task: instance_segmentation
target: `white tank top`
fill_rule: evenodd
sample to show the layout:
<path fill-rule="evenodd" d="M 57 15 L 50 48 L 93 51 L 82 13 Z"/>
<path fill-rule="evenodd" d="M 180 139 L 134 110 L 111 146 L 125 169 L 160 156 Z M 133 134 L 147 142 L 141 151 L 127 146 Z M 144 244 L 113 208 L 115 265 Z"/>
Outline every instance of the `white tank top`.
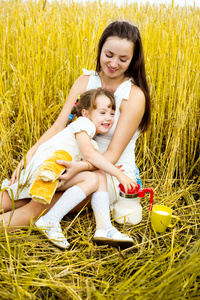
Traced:
<path fill-rule="evenodd" d="M 113 126 L 109 131 L 107 134 L 102 135 L 98 135 L 94 138 L 98 144 L 100 151 L 98 152 L 103 153 L 104 153 L 108 147 L 109 144 L 113 136 L 118 120 L 120 115 L 120 111 L 119 109 L 122 99 L 124 99 L 128 100 L 129 98 L 130 91 L 133 84 L 131 80 L 132 79 L 129 79 L 121 84 L 117 89 L 114 94 L 114 95 L 116 102 L 115 121 Z M 131 177 L 135 177 L 135 153 L 134 155 L 136 141 L 139 135 L 139 130 L 137 130 L 127 146 L 121 156 L 117 163 L 117 165 L 122 164 L 126 174 Z M 90 71 L 83 69 L 83 75 L 90 75 L 88 84 L 86 90 L 94 89 L 102 87 L 101 81 L 99 75 L 94 71 Z M 120 144 L 120 139 L 119 142 Z"/>

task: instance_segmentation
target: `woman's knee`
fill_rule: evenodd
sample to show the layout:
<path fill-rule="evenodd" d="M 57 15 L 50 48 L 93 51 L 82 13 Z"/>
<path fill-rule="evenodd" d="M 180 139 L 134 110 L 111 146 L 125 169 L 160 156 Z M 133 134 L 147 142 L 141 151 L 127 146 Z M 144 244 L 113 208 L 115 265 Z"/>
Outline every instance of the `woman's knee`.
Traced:
<path fill-rule="evenodd" d="M 4 191 L 0 193 L 0 209 L 4 212 L 10 211 L 12 208 L 12 201 L 7 191 Z"/>

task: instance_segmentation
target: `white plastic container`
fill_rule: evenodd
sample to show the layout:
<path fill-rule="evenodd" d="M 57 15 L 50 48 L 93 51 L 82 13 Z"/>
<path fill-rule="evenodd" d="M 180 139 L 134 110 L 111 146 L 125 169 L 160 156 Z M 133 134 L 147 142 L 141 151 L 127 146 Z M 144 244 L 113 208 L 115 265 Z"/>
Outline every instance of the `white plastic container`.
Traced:
<path fill-rule="evenodd" d="M 137 185 L 135 189 L 128 190 L 128 193 L 125 193 L 124 187 L 120 184 L 119 186 L 120 190 L 118 200 L 114 207 L 114 211 L 113 212 L 115 221 L 120 224 L 131 224 L 135 225 L 141 222 L 142 218 L 142 207 L 140 203 L 140 197 L 144 197 L 146 192 L 150 192 L 150 204 L 149 208 L 150 212 L 152 210 L 153 200 L 153 190 L 149 188 L 148 188 L 141 190 L 139 185 Z"/>

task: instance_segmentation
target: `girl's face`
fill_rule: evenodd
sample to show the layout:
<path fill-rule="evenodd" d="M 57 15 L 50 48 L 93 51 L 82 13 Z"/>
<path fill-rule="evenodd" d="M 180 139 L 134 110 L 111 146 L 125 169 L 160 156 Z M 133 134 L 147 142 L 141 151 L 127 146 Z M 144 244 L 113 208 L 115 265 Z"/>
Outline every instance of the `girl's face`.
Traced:
<path fill-rule="evenodd" d="M 110 107 L 111 103 L 110 99 L 107 97 L 103 95 L 101 95 L 96 98 L 96 109 L 93 109 L 90 113 L 87 111 L 85 111 L 85 115 L 83 113 L 83 117 L 84 116 L 88 117 L 94 124 L 96 127 L 96 134 L 106 134 L 114 124 L 114 119 L 115 111 Z"/>
<path fill-rule="evenodd" d="M 109 37 L 105 42 L 102 48 L 100 59 L 101 70 L 102 70 L 104 74 L 110 78 L 115 78 L 119 77 L 123 75 L 124 77 L 124 74 L 128 68 L 132 59 L 134 51 L 134 46 L 132 42 L 126 39 L 122 39 L 118 37 Z"/>

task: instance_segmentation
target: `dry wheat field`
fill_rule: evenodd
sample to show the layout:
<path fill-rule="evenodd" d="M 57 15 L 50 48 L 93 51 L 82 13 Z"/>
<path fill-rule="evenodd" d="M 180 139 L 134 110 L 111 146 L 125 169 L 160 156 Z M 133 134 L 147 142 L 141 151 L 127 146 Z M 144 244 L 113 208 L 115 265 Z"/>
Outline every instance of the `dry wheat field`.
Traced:
<path fill-rule="evenodd" d="M 135 226 L 114 224 L 117 228 L 133 237 L 134 247 L 122 250 L 105 246 L 97 246 L 91 243 L 95 228 L 93 213 L 85 208 L 77 215 L 66 216 L 62 222 L 62 228 L 67 232 L 72 248 L 68 251 L 62 251 L 52 245 L 32 226 L 10 233 L 0 232 L 0 299 L 102 299 L 129 300 L 173 299 L 180 300 L 200 299 L 200 201 L 199 176 L 200 166 L 199 151 L 200 121 L 200 76 L 199 72 L 200 60 L 200 9 L 194 5 L 190 7 L 180 7 L 173 5 L 146 5 L 129 4 L 125 1 L 121 8 L 112 3 L 104 3 L 99 0 L 93 3 L 78 4 L 71 0 L 62 1 L 10 0 L 6 1 L 0 0 L 0 182 L 11 175 L 18 162 L 26 152 L 53 123 L 66 100 L 69 90 L 73 83 L 82 72 L 82 68 L 95 69 L 96 47 L 99 38 L 106 25 L 115 19 L 124 19 L 135 23 L 139 28 L 142 36 L 145 55 L 146 67 L 152 102 L 152 124 L 148 132 L 139 138 L 136 151 L 136 157 L 144 187 L 151 187 L 154 191 L 154 203 L 167 205 L 173 209 L 173 214 L 179 216 L 180 220 L 175 227 L 161 234 L 155 234 L 151 229 L 148 209 L 149 197 L 141 198 L 143 209 L 143 221 Z"/>

